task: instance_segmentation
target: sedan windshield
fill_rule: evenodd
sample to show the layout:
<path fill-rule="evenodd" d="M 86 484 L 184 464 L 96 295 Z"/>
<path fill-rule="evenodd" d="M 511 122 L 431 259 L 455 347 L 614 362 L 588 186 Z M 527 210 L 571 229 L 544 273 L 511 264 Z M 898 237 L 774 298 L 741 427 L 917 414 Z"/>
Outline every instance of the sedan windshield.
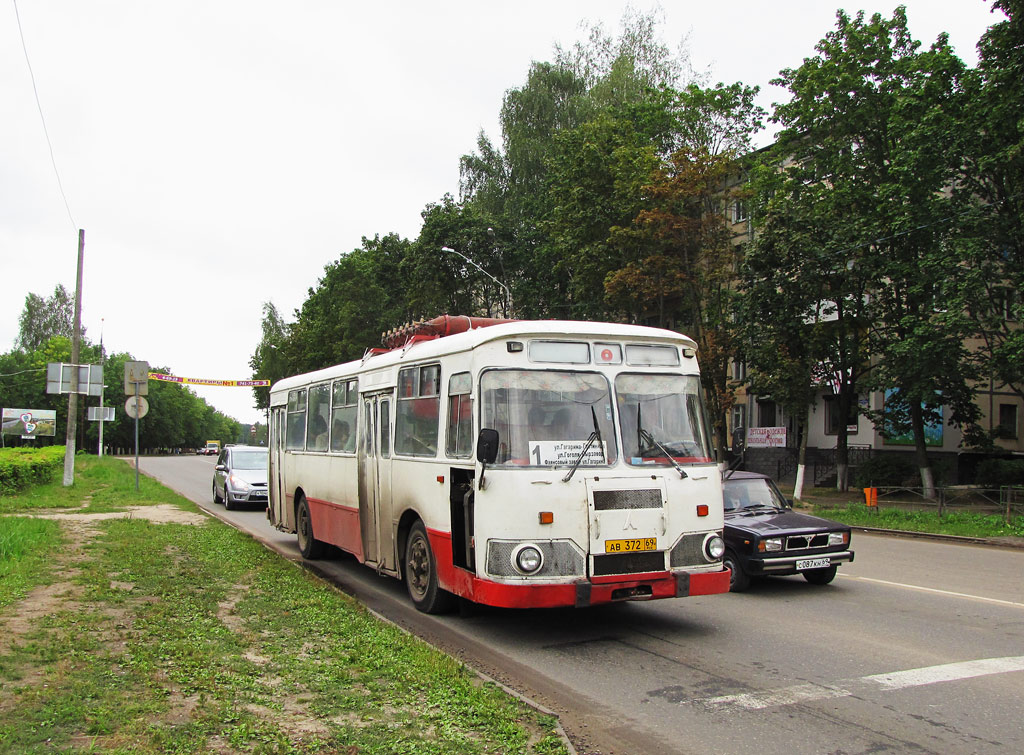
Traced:
<path fill-rule="evenodd" d="M 724 484 L 724 508 L 726 512 L 746 510 L 751 511 L 787 508 L 787 502 L 774 485 L 764 478 L 754 478 L 752 479 L 725 479 Z"/>
<path fill-rule="evenodd" d="M 622 443 L 626 460 L 633 465 L 685 463 L 700 464 L 712 462 L 711 445 L 700 394 L 699 378 L 695 376 L 643 374 L 621 374 L 616 379 L 616 392 L 619 416 L 622 426 Z"/>
<path fill-rule="evenodd" d="M 481 427 L 496 429 L 500 435 L 496 465 L 533 466 L 571 466 L 587 450 L 580 462 L 582 466 L 601 466 L 614 463 L 617 457 L 609 385 L 601 374 L 563 371 L 533 370 L 489 370 L 481 376 Z"/>

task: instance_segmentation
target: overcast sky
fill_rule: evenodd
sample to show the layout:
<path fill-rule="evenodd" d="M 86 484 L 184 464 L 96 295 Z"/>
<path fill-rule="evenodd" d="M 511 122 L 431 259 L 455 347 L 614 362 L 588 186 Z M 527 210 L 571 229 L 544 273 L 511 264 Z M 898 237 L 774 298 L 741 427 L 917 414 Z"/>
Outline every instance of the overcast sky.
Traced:
<path fill-rule="evenodd" d="M 329 263 L 378 233 L 417 237 L 424 206 L 458 190 L 458 157 L 474 150 L 481 129 L 499 145 L 498 115 L 505 91 L 523 85 L 531 62 L 552 60 L 555 44 L 567 48 L 587 36 L 581 22 L 600 23 L 617 34 L 624 11 L 660 9 L 662 42 L 676 50 L 686 37 L 691 64 L 718 81 L 759 85 L 765 109 L 786 95 L 767 83 L 784 67 L 797 67 L 834 24 L 836 7 L 891 15 L 897 1 L 838 5 L 822 0 L 732 0 L 726 3 L 667 0 L 660 4 L 606 0 L 419 1 L 235 0 L 4 0 L 0 22 L 0 353 L 12 349 L 27 293 L 49 297 L 58 283 L 74 291 L 79 227 L 86 231 L 82 321 L 93 343 L 102 337 L 108 353 L 125 351 L 179 376 L 227 380 L 250 378 L 249 358 L 259 341 L 262 303 L 272 301 L 288 322 Z M 974 66 L 976 41 L 990 24 L 1002 19 L 985 0 L 906 0 L 911 33 L 927 45 L 945 30 L 961 59 Z M 196 388 L 213 406 L 244 423 L 262 420 L 248 388 Z M 32 88 L 32 68 L 50 144 Z"/>

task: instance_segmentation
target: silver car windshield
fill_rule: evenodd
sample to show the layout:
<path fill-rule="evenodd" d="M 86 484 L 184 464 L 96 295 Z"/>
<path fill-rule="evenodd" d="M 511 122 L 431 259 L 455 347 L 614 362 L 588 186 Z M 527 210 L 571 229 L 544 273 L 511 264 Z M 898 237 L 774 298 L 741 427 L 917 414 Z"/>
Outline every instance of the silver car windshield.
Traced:
<path fill-rule="evenodd" d="M 268 455 L 266 451 L 254 451 L 237 451 L 232 454 L 232 468 L 239 470 L 254 470 L 265 469 L 267 466 Z"/>

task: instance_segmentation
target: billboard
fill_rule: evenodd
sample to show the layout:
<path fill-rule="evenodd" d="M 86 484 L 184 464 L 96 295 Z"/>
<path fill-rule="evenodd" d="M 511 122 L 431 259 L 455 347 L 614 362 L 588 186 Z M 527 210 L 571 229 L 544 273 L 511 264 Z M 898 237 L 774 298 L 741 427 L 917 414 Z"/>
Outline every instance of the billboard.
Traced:
<path fill-rule="evenodd" d="M 36 410 L 12 408 L 3 408 L 2 413 L 2 434 L 18 435 L 24 438 L 28 438 L 44 436 L 54 436 L 56 428 L 56 410 Z"/>
<path fill-rule="evenodd" d="M 747 429 L 747 446 L 753 448 L 782 448 L 786 447 L 787 434 L 787 427 L 752 427 Z"/>

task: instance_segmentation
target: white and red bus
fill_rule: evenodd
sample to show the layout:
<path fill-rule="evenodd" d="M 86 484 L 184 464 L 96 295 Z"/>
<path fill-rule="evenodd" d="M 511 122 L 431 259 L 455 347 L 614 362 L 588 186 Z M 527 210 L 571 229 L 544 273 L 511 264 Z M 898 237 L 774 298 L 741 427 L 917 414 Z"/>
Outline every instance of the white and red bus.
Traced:
<path fill-rule="evenodd" d="M 427 612 L 445 611 L 457 596 L 483 604 L 505 607 L 586 606 L 618 601 L 727 593 L 730 573 L 722 565 L 723 494 L 703 404 L 694 341 L 669 330 L 617 324 L 562 321 L 507 321 L 445 316 L 386 334 L 386 348 L 372 349 L 360 360 L 281 380 L 271 389 L 270 520 L 279 530 L 295 532 L 304 558 L 322 557 L 326 543 L 339 547 L 380 572 L 404 579 L 415 607 Z"/>

